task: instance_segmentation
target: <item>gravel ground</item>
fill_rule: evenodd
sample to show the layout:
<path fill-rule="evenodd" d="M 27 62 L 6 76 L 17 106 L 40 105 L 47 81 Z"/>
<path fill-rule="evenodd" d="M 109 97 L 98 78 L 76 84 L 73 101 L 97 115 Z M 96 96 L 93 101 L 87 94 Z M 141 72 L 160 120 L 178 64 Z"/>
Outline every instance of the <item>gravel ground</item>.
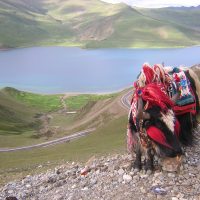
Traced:
<path fill-rule="evenodd" d="M 150 174 L 143 171 L 138 172 L 130 167 L 131 159 L 130 155 L 111 155 L 99 158 L 91 158 L 86 164 L 76 163 L 74 162 L 65 164 L 45 173 L 33 176 L 28 175 L 21 180 L 9 183 L 0 189 L 0 199 L 4 200 L 7 197 L 15 197 L 19 200 L 61 200 L 65 199 L 70 200 L 91 200 L 100 199 L 104 200 L 108 199 L 117 200 L 153 200 L 157 199 L 172 200 L 200 200 L 200 130 L 195 133 L 196 137 L 196 144 L 192 147 L 188 147 L 184 149 L 185 153 L 180 169 L 176 172 L 171 172 L 163 171 L 158 165 L 153 173 Z"/>

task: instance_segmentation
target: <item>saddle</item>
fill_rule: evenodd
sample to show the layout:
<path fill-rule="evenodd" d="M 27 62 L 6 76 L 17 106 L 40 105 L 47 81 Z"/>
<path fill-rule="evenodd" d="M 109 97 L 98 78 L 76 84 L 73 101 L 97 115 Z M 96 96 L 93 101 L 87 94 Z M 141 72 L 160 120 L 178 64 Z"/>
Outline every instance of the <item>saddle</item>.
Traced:
<path fill-rule="evenodd" d="M 196 112 L 196 106 L 195 97 L 189 80 L 186 75 L 184 71 L 179 69 L 180 68 L 174 68 L 171 74 L 172 80 L 172 82 L 168 90 L 171 94 L 172 96 L 178 93 L 181 95 L 179 97 L 175 104 L 174 108 L 173 108 L 176 115 L 181 115 L 189 112 L 193 114 L 197 113 Z"/>

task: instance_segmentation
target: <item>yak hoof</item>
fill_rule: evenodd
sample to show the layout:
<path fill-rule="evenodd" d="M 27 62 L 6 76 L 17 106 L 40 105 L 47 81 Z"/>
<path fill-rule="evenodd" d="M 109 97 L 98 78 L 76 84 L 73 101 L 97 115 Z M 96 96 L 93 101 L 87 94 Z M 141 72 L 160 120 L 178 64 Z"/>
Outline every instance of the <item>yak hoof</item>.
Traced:
<path fill-rule="evenodd" d="M 151 175 L 153 172 L 153 170 L 148 169 L 146 172 L 147 175 Z"/>
<path fill-rule="evenodd" d="M 144 165 L 144 169 L 146 172 L 151 171 L 153 171 L 153 162 L 150 160 L 149 160 L 145 162 Z"/>
<path fill-rule="evenodd" d="M 142 165 L 140 161 L 139 163 L 136 159 L 136 161 L 134 161 L 133 166 L 133 168 L 139 171 L 142 169 Z"/>

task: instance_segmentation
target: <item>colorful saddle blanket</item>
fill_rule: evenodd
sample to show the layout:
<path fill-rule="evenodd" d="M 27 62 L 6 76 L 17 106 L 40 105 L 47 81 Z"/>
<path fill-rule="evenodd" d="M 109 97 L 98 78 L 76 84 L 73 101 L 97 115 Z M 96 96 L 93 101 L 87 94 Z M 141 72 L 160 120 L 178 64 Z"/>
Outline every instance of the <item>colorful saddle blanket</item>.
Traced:
<path fill-rule="evenodd" d="M 180 93 L 180 97 L 179 98 L 176 102 L 174 108 L 176 115 L 180 115 L 185 113 L 190 112 L 193 114 L 197 113 L 196 112 L 196 105 L 194 93 L 193 93 L 190 82 L 185 74 L 185 72 L 184 71 L 179 69 L 180 68 L 175 68 L 174 67 L 173 72 L 171 75 L 173 78 L 173 84 L 172 82 L 170 89 L 173 97 L 176 93 Z"/>
<path fill-rule="evenodd" d="M 176 72 L 173 73 L 173 79 L 175 83 L 172 88 L 173 90 L 172 94 L 180 93 L 180 97 L 179 98 L 176 102 L 177 107 L 178 106 L 182 106 L 194 103 L 195 102 L 195 98 L 193 94 L 193 92 L 190 85 L 190 82 L 186 76 L 184 71 L 180 71 L 180 70 L 176 68 Z"/>

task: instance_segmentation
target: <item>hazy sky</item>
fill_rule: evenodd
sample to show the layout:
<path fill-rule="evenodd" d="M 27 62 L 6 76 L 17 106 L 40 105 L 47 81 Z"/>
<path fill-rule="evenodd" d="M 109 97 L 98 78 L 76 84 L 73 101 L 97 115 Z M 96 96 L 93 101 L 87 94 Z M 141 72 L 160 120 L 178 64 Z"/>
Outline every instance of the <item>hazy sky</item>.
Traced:
<path fill-rule="evenodd" d="M 103 1 L 111 3 L 118 3 L 123 2 L 130 5 L 140 7 L 152 7 L 157 8 L 161 7 L 176 6 L 196 6 L 200 5 L 200 0 L 101 0 Z"/>

